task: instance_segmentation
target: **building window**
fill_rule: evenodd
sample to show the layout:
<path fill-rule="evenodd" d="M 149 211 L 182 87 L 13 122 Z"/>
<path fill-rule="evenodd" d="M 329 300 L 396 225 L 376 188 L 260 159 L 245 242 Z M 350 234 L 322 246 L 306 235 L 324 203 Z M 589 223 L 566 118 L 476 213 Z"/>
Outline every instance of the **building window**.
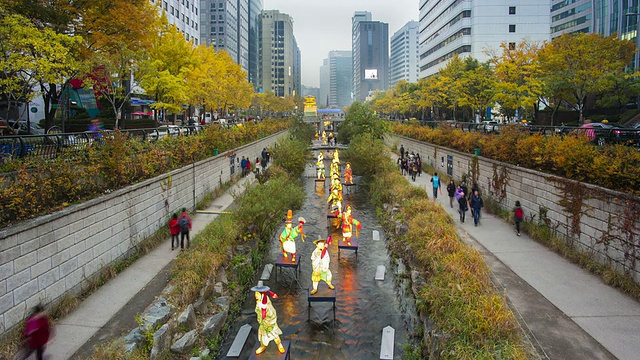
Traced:
<path fill-rule="evenodd" d="M 508 45 L 509 50 L 515 50 L 516 48 L 516 43 L 514 42 L 509 42 Z"/>
<path fill-rule="evenodd" d="M 168 9 L 168 5 L 167 1 L 164 1 L 164 8 L 166 12 Z"/>
<path fill-rule="evenodd" d="M 224 6 L 225 5 L 221 2 L 220 4 L 219 2 L 219 8 L 221 8 L 221 10 Z"/>
<path fill-rule="evenodd" d="M 171 7 L 171 15 L 174 15 L 175 11 L 174 7 L 172 5 Z"/>
<path fill-rule="evenodd" d="M 509 33 L 515 33 L 516 31 L 516 26 L 515 24 L 511 24 L 510 26 L 509 24 Z"/>
<path fill-rule="evenodd" d="M 509 9 L 509 14 L 511 15 L 515 15 L 516 13 L 516 7 L 514 6 L 510 6 Z"/>

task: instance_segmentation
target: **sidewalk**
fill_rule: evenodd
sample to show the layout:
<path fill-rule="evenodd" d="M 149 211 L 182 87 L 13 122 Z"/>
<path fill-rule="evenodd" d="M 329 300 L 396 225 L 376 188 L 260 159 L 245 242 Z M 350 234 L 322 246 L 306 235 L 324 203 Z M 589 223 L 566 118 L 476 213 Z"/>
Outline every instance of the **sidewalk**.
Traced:
<path fill-rule="evenodd" d="M 140 292 L 168 265 L 176 258 L 180 251 L 179 249 L 171 251 L 170 236 L 155 249 L 137 260 L 130 266 L 81 302 L 75 310 L 57 323 L 55 327 L 55 336 L 47 347 L 46 354 L 50 360 L 69 359 L 100 330 Z M 250 174 L 229 189 L 221 196 L 211 202 L 206 210 L 223 211 L 233 203 L 233 194 L 244 189 L 245 184 L 253 181 L 254 175 Z M 210 223 L 219 215 L 197 213 L 192 216 L 192 229 L 190 233 L 191 240 Z"/>
<path fill-rule="evenodd" d="M 480 226 L 474 227 L 473 218 L 468 211 L 464 224 L 460 222 L 457 207 L 450 208 L 445 183 L 442 194 L 438 194 L 437 202 L 453 217 L 461 237 L 483 253 L 492 272 L 500 286 L 504 287 L 510 303 L 540 353 L 550 359 L 618 359 L 631 360 L 640 358 L 640 303 L 604 283 L 597 277 L 589 273 L 523 234 L 518 238 L 514 226 L 483 211 Z M 433 194 L 430 174 L 423 173 L 414 184 L 427 190 L 430 198 Z"/>

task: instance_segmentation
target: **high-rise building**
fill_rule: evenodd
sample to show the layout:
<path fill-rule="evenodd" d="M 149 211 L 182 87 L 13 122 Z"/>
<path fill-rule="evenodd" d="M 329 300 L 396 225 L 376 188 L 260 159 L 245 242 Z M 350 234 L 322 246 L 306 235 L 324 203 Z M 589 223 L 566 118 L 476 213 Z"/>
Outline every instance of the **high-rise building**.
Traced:
<path fill-rule="evenodd" d="M 410 83 L 414 83 L 418 81 L 419 77 L 419 23 L 416 21 L 410 21 L 401 28 L 391 37 L 390 54 L 389 83 L 389 87 L 394 87 L 399 80 L 404 80 Z"/>
<path fill-rule="evenodd" d="M 249 38 L 248 51 L 248 80 L 253 84 L 256 89 L 260 87 L 258 83 L 259 73 L 260 35 L 261 12 L 263 8 L 263 4 L 262 0 L 249 0 L 249 33 L 248 40 Z"/>
<path fill-rule="evenodd" d="M 308 87 L 303 85 L 302 88 L 302 96 L 304 97 L 308 96 L 312 96 L 316 98 L 316 100 L 317 102 L 320 96 L 319 93 L 320 89 L 317 87 Z M 321 104 L 316 104 L 319 105 Z"/>
<path fill-rule="evenodd" d="M 551 39 L 566 33 L 584 32 L 587 33 L 594 31 L 593 22 L 593 9 L 592 4 L 593 0 L 575 0 L 571 1 L 561 0 L 552 0 L 551 9 Z"/>
<path fill-rule="evenodd" d="M 294 36 L 293 40 L 294 46 L 294 52 L 293 75 L 293 95 L 303 96 L 302 95 L 301 72 L 301 52 L 296 40 Z"/>
<path fill-rule="evenodd" d="M 437 1 L 420 0 L 420 78 L 436 74 L 454 55 L 471 56 L 481 61 L 488 60 L 487 51 L 498 51 L 502 42 L 513 48 L 525 38 L 529 41 L 546 41 L 550 39 L 551 0 L 515 0 L 508 2 L 501 0 L 447 0 Z"/>
<path fill-rule="evenodd" d="M 200 0 L 201 9 L 200 18 L 200 35 L 201 41 L 217 50 L 223 50 L 229 53 L 229 54 L 235 62 L 241 65 L 242 69 L 248 72 L 249 62 L 249 0 Z"/>
<path fill-rule="evenodd" d="M 328 55 L 329 77 L 328 102 L 328 107 L 333 108 L 343 108 L 349 106 L 352 101 L 351 97 L 352 81 L 352 51 L 330 51 Z"/>
<path fill-rule="evenodd" d="M 388 24 L 377 21 L 371 21 L 371 13 L 358 11 L 354 15 L 352 19 L 352 54 L 353 58 L 352 65 L 353 97 L 353 101 L 365 101 L 370 94 L 377 90 L 386 90 L 388 86 L 389 48 Z"/>
<path fill-rule="evenodd" d="M 320 85 L 319 92 L 319 96 L 317 100 L 317 104 L 319 108 L 324 108 L 329 107 L 329 100 L 330 78 L 330 73 L 329 58 L 323 60 L 323 65 L 320 66 L 320 80 L 319 78 Z"/>
<path fill-rule="evenodd" d="M 294 70 L 294 65 L 300 61 L 300 54 L 293 32 L 293 20 L 288 14 L 281 13 L 277 10 L 263 10 L 261 13 L 261 44 L 262 48 L 260 53 L 259 70 L 260 77 L 259 82 L 261 90 L 274 92 L 276 96 L 283 97 L 287 95 L 294 95 L 300 92 L 300 83 L 298 73 L 299 70 Z"/>
<path fill-rule="evenodd" d="M 199 28 L 200 24 L 199 13 L 200 3 L 196 0 L 185 1 L 177 0 L 150 0 L 152 4 L 156 4 L 159 8 L 165 12 L 169 23 L 173 24 L 184 34 L 186 41 L 193 41 L 196 45 L 200 43 L 201 39 Z"/>

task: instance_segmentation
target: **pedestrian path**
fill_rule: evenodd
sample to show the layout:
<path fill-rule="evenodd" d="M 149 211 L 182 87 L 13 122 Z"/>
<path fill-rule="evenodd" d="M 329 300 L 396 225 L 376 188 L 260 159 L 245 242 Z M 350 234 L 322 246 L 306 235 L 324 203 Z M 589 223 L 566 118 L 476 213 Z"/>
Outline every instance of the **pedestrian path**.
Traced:
<path fill-rule="evenodd" d="M 525 233 L 517 237 L 514 226 L 486 212 L 482 212 L 480 225 L 475 227 L 469 211 L 464 223 L 460 222 L 457 206 L 450 207 L 445 182 L 443 192 L 436 200 L 453 218 L 463 239 L 468 237 L 485 256 L 496 280 L 505 289 L 512 307 L 520 318 L 538 350 L 548 359 L 613 359 L 634 360 L 640 358 L 640 303 L 606 284 L 601 280 L 528 237 Z M 427 190 L 429 197 L 433 194 L 430 174 L 423 173 L 414 182 L 407 176 L 410 182 Z"/>
<path fill-rule="evenodd" d="M 137 260 L 126 269 L 81 302 L 75 310 L 56 323 L 54 339 L 47 345 L 46 355 L 50 359 L 55 360 L 68 359 L 74 354 L 101 329 L 137 294 L 145 288 L 153 278 L 179 254 L 179 249 L 171 251 L 171 239 L 169 237 L 155 249 Z M 254 174 L 249 174 L 216 199 L 211 202 L 206 210 L 223 211 L 233 203 L 233 194 L 243 191 L 245 185 L 252 182 L 254 178 Z M 191 216 L 192 222 L 192 229 L 190 233 L 192 239 L 219 215 L 198 213 Z"/>

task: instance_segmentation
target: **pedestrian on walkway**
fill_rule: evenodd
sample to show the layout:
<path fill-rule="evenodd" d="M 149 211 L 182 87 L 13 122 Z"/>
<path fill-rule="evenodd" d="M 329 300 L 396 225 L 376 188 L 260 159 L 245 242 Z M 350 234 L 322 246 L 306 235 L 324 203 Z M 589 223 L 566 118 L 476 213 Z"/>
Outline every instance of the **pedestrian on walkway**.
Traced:
<path fill-rule="evenodd" d="M 261 163 L 259 157 L 256 157 L 255 164 L 255 170 L 256 174 L 259 174 L 260 172 L 260 167 Z"/>
<path fill-rule="evenodd" d="M 517 235 L 520 236 L 520 224 L 523 220 L 524 216 L 523 210 L 521 207 L 520 201 L 516 201 L 515 204 L 514 214 L 514 218 L 515 222 Z"/>
<path fill-rule="evenodd" d="M 474 191 L 470 198 L 470 204 L 473 211 L 474 223 L 475 226 L 478 226 L 479 222 L 481 209 L 484 205 L 483 200 L 478 191 L 477 189 L 476 191 Z"/>
<path fill-rule="evenodd" d="M 404 156 L 405 150 L 402 144 L 399 151 L 400 151 L 400 158 L 403 158 Z"/>
<path fill-rule="evenodd" d="M 453 179 L 450 179 L 450 181 L 447 187 L 447 190 L 450 201 L 450 207 L 453 208 L 454 206 L 454 202 L 456 191 L 456 186 Z"/>
<path fill-rule="evenodd" d="M 246 165 L 246 175 L 249 175 L 251 172 L 251 163 L 249 158 L 247 158 Z"/>
<path fill-rule="evenodd" d="M 458 200 L 460 219 L 462 223 L 464 223 L 466 214 L 466 212 L 468 209 L 468 203 L 464 193 L 461 190 L 460 192 L 459 192 L 461 195 Z"/>
<path fill-rule="evenodd" d="M 168 226 L 170 230 L 171 238 L 171 250 L 173 250 L 179 245 L 179 241 L 180 227 L 178 223 L 178 213 L 173 213 L 172 218 L 169 222 Z"/>
<path fill-rule="evenodd" d="M 243 155 L 240 163 L 241 167 L 241 173 L 242 177 L 246 176 L 246 173 L 247 161 Z"/>
<path fill-rule="evenodd" d="M 192 227 L 192 222 L 187 212 L 187 208 L 182 208 L 182 213 L 178 222 L 180 229 L 181 236 L 180 245 L 181 249 L 184 249 L 184 240 L 186 236 L 187 242 L 187 248 L 191 247 L 190 246 L 190 231 Z"/>
<path fill-rule="evenodd" d="M 436 171 L 430 181 L 433 185 L 433 195 L 434 199 L 437 199 L 438 191 L 438 190 L 442 191 L 440 188 L 440 180 Z"/>
<path fill-rule="evenodd" d="M 44 312 L 44 308 L 40 303 L 33 308 L 31 315 L 26 320 L 24 332 L 24 348 L 17 354 L 15 358 L 20 360 L 29 359 L 34 352 L 37 360 L 43 360 L 46 346 L 49 340 L 51 330 L 48 318 Z"/>
<path fill-rule="evenodd" d="M 416 154 L 416 161 L 417 167 L 418 177 L 420 177 L 422 170 L 422 164 L 421 159 L 419 154 Z"/>

